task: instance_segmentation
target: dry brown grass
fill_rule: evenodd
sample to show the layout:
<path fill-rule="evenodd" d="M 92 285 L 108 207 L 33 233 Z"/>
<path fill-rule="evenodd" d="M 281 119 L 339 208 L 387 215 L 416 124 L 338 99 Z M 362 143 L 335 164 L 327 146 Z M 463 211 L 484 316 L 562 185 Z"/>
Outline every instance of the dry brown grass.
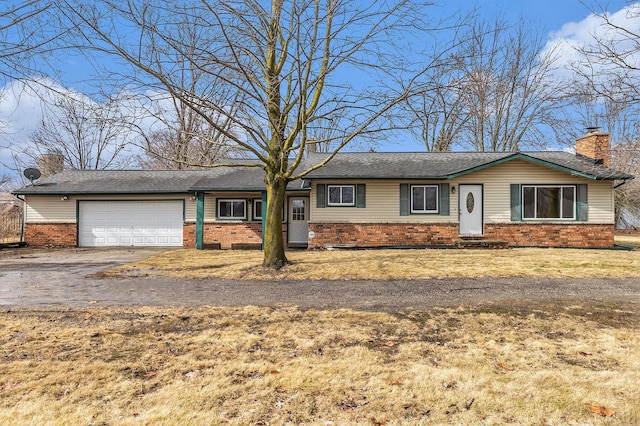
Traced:
<path fill-rule="evenodd" d="M 474 424 L 512 424 L 623 425 L 640 424 L 640 351 L 639 314 L 635 306 L 602 305 L 505 309 L 487 307 L 377 313 L 349 311 L 301 311 L 293 307 L 265 308 L 163 308 L 6 311 L 0 314 L 0 424 L 23 425 L 108 424 L 112 425 L 309 424 L 325 425 Z M 588 410 L 593 401 L 615 411 L 614 417 L 601 417 Z"/>
<path fill-rule="evenodd" d="M 287 279 L 313 280 L 318 279 L 419 279 L 457 277 L 634 277 L 640 276 L 640 251 L 587 250 L 569 249 L 522 249 L 501 250 L 462 250 L 440 249 L 386 250 L 300 251 L 288 252 L 287 257 L 294 263 L 277 272 L 261 268 L 262 253 L 258 251 L 233 251 L 227 250 L 199 251 L 191 249 L 184 249 L 167 252 L 110 271 L 107 275 L 161 275 L 192 278 L 256 279 L 260 280 Z"/>
<path fill-rule="evenodd" d="M 640 248 L 640 233 L 635 232 L 631 233 L 622 233 L 616 234 L 615 239 L 616 244 L 618 244 L 636 248 L 636 249 Z"/>

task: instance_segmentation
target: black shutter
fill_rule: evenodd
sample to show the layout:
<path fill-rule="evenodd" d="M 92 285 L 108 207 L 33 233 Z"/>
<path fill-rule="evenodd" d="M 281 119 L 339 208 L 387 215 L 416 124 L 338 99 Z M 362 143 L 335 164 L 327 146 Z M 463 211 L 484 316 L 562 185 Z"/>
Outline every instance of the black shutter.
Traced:
<path fill-rule="evenodd" d="M 450 183 L 441 183 L 439 186 L 439 197 L 440 215 L 445 216 L 449 216 L 450 212 Z"/>
<path fill-rule="evenodd" d="M 317 208 L 325 208 L 326 206 L 326 185 L 324 184 L 319 184 L 316 186 L 317 204 Z"/>
<path fill-rule="evenodd" d="M 409 185 L 407 184 L 401 184 L 400 187 L 400 215 L 403 216 L 408 216 L 410 211 L 409 204 Z"/>
<path fill-rule="evenodd" d="M 588 184 L 578 184 L 576 193 L 577 209 L 577 221 L 588 221 Z"/>
<path fill-rule="evenodd" d="M 356 187 L 356 207 L 359 208 L 365 208 L 366 206 L 366 185 L 364 184 L 357 184 Z"/>
<path fill-rule="evenodd" d="M 510 184 L 510 194 L 511 216 L 511 221 L 521 221 L 521 184 Z"/>

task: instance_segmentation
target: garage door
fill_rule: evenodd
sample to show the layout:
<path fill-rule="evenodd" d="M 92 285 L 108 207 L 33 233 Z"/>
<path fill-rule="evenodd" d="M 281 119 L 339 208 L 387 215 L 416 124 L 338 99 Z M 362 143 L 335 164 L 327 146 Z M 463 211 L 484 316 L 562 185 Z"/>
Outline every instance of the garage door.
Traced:
<path fill-rule="evenodd" d="M 79 206 L 79 245 L 84 247 L 93 246 L 183 246 L 183 201 L 80 201 Z"/>

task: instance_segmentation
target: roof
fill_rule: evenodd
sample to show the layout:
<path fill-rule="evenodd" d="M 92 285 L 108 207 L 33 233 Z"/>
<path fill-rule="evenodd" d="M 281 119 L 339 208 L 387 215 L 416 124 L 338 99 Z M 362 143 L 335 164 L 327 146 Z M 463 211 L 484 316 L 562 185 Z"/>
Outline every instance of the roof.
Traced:
<path fill-rule="evenodd" d="M 138 194 L 142 193 L 149 194 L 183 193 L 199 191 L 244 191 L 251 192 L 264 190 L 264 171 L 258 167 L 218 167 L 209 169 L 187 170 L 67 170 L 40 180 L 35 183 L 13 191 L 14 194 L 24 195 L 47 194 Z M 289 183 L 288 190 L 301 190 L 301 181 Z"/>
<path fill-rule="evenodd" d="M 113 193 L 120 194 L 143 193 L 179 193 L 188 192 L 191 187 L 206 175 L 217 173 L 218 169 L 208 170 L 165 170 L 161 171 L 151 170 L 66 170 L 62 172 L 37 181 L 35 185 L 29 185 L 14 191 L 13 194 L 80 194 L 93 193 L 98 194 Z"/>
<path fill-rule="evenodd" d="M 381 153 L 339 153 L 324 166 L 308 174 L 304 179 L 413 179 L 446 180 L 515 159 L 521 159 L 594 180 L 623 180 L 634 179 L 631 175 L 608 168 L 587 158 L 564 152 L 543 151 L 522 153 L 516 152 L 454 152 L 432 153 L 423 152 Z M 40 180 L 34 185 L 29 185 L 12 192 L 16 194 L 139 194 L 182 193 L 200 191 L 221 191 L 251 192 L 264 190 L 264 171 L 259 167 L 219 167 L 208 169 L 186 170 L 67 170 Z M 325 159 L 330 154 L 314 153 L 299 167 L 300 171 Z M 288 190 L 309 190 L 301 181 L 289 182 Z"/>
<path fill-rule="evenodd" d="M 368 152 L 338 153 L 327 165 L 308 174 L 305 179 L 417 179 L 446 180 L 515 159 L 522 159 L 595 180 L 620 180 L 633 179 L 632 175 L 617 171 L 596 163 L 590 159 L 565 152 L 551 151 L 535 152 L 420 152 L 372 153 Z M 309 160 L 319 162 L 329 154 L 312 154 Z"/>
<path fill-rule="evenodd" d="M 223 167 L 215 169 L 218 173 L 204 176 L 191 187 L 191 191 L 263 191 L 265 187 L 264 179 L 265 175 L 264 171 L 259 167 Z M 302 188 L 302 182 L 299 180 L 288 183 L 287 190 L 307 190 L 310 188 Z"/>

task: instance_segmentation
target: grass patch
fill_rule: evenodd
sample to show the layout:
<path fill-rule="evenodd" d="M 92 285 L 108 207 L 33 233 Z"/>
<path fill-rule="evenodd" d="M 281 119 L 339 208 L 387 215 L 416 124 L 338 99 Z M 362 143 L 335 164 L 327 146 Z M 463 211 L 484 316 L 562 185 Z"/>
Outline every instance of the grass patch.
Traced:
<path fill-rule="evenodd" d="M 640 250 L 640 234 L 636 232 L 632 233 L 619 233 L 615 235 L 615 243 L 617 244 L 635 248 Z"/>
<path fill-rule="evenodd" d="M 640 380 L 640 320 L 636 306 L 609 305 L 585 306 L 523 306 L 514 308 L 491 307 L 376 313 L 346 310 L 302 311 L 294 307 L 264 308 L 166 308 L 50 310 L 20 310 L 0 313 L 0 423 L 16 425 L 117 424 L 171 425 L 176 424 L 272 424 L 486 424 L 640 424 L 640 398 L 636 387 Z M 592 402 L 616 411 L 613 417 L 602 417 L 589 411 Z"/>
<path fill-rule="evenodd" d="M 453 250 L 447 249 L 308 251 L 291 251 L 286 254 L 293 263 L 276 272 L 261 267 L 262 255 L 261 251 L 239 251 L 223 250 L 201 251 L 190 249 L 183 249 L 166 252 L 107 272 L 106 276 L 131 275 L 159 275 L 190 278 L 254 279 L 261 280 L 284 279 L 314 280 L 321 279 L 339 280 L 344 279 L 419 279 L 461 277 L 582 277 L 586 278 L 609 277 L 640 277 L 640 251 L 629 251 L 523 248 L 503 250 Z"/>

